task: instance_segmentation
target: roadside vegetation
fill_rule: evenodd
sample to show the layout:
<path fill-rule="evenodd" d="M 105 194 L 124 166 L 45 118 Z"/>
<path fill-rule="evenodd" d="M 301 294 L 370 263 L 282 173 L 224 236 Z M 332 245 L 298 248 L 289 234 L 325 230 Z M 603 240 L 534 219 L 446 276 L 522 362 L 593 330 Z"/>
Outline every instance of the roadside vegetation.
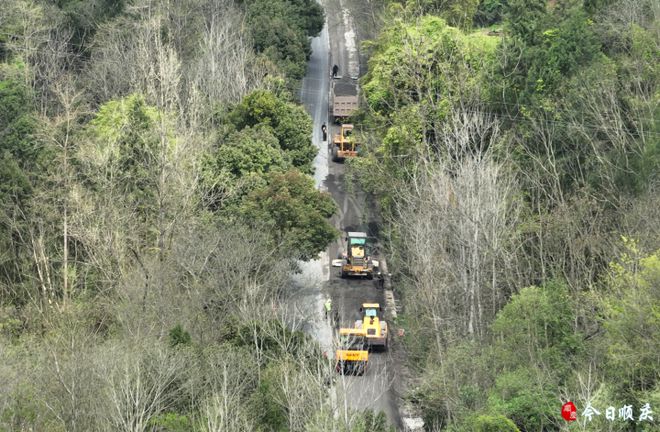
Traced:
<path fill-rule="evenodd" d="M 312 121 L 291 95 L 305 71 L 310 39 L 323 27 L 322 9 L 313 0 L 59 0 L 0 0 L 0 431 L 387 431 L 383 414 L 334 411 L 327 391 L 333 367 L 302 331 L 282 300 L 298 260 L 311 260 L 339 234 L 326 220 L 337 210 L 331 198 L 313 187 Z M 644 403 L 660 410 L 660 258 L 657 4 L 649 0 L 412 0 L 378 7 L 370 2 L 369 26 L 381 25 L 379 36 L 362 47 L 370 60 L 362 85 L 365 104 L 358 119 L 369 152 L 348 164 L 364 189 L 377 200 L 396 289 L 403 301 L 404 344 L 414 380 L 407 398 L 421 409 L 428 430 L 483 431 L 582 430 L 560 419 L 561 403 L 572 399 L 581 413 L 588 401 L 599 410 L 631 404 L 637 417 Z M 642 430 L 642 422 L 609 422 L 601 414 L 586 430 Z"/>
<path fill-rule="evenodd" d="M 651 1 L 433 0 L 390 3 L 384 10 L 379 38 L 364 44 L 370 58 L 367 75 L 361 79 L 365 102 L 360 118 L 370 156 L 352 161 L 352 172 L 377 200 L 386 224 L 382 231 L 389 246 L 390 267 L 396 270 L 394 285 L 403 298 L 406 348 L 414 378 L 408 398 L 422 410 L 427 430 L 520 431 L 583 430 L 582 412 L 588 403 L 602 412 L 584 430 L 644 430 L 652 425 L 638 420 L 642 405 L 660 406 L 660 260 L 659 174 L 660 170 L 657 4 Z M 635 421 L 607 421 L 604 414 L 606 407 L 633 406 Z M 568 400 L 575 401 L 581 421 L 570 426 L 561 418 L 561 405 Z"/>

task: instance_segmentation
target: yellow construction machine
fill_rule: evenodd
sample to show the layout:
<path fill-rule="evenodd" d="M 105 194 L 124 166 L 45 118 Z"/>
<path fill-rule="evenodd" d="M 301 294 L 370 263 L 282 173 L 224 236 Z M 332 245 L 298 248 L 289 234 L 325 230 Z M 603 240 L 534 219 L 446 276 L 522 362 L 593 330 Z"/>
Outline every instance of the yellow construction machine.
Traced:
<path fill-rule="evenodd" d="M 363 232 L 348 232 L 346 238 L 346 251 L 340 255 L 341 262 L 337 264 L 341 264 L 341 270 L 340 277 L 345 278 L 351 276 L 363 276 L 373 280 L 374 273 L 378 273 L 379 267 L 378 261 L 374 260 L 370 257 L 367 243 L 367 234 Z"/>
<path fill-rule="evenodd" d="M 356 321 L 355 328 L 365 331 L 368 348 L 379 348 L 386 350 L 388 346 L 388 342 L 389 336 L 387 323 L 383 320 L 382 316 L 383 308 L 377 303 L 363 303 L 359 311 L 363 314 L 363 319 Z"/>
<path fill-rule="evenodd" d="M 341 124 L 339 133 L 334 135 L 332 150 L 332 160 L 339 163 L 347 158 L 357 157 L 358 153 L 359 144 L 357 143 L 353 134 L 354 125 L 350 124 Z"/>
<path fill-rule="evenodd" d="M 340 328 L 339 333 L 339 344 L 336 353 L 336 371 L 343 374 L 362 375 L 365 373 L 368 362 L 368 354 L 366 336 L 366 332 L 361 329 Z"/>

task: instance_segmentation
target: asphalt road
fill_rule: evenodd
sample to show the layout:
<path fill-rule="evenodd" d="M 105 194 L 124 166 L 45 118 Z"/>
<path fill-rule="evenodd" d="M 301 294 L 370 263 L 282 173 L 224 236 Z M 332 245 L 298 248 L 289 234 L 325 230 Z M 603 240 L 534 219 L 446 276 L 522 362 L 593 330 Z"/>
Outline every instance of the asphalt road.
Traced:
<path fill-rule="evenodd" d="M 320 149 L 314 163 L 316 186 L 330 193 L 338 206 L 340 212 L 331 221 L 340 232 L 353 231 L 363 231 L 375 236 L 376 222 L 370 219 L 365 197 L 355 186 L 348 188 L 345 182 L 345 164 L 330 162 L 327 143 L 322 141 L 321 126 L 325 121 L 329 129 L 329 139 L 336 130 L 329 117 L 329 91 L 330 71 L 334 63 L 340 65 L 340 73 L 358 76 L 359 64 L 353 19 L 340 0 L 326 0 L 324 4 L 327 18 L 326 25 L 320 35 L 312 40 L 312 54 L 299 96 L 301 101 L 314 121 L 313 143 Z M 322 306 L 327 295 L 332 298 L 334 308 L 338 309 L 342 326 L 350 327 L 360 317 L 359 308 L 363 302 L 377 302 L 384 306 L 384 292 L 372 281 L 357 279 L 341 279 L 336 268 L 331 268 L 331 262 L 343 248 L 341 239 L 331 245 L 317 260 L 301 264 L 302 273 L 296 276 L 291 305 L 295 307 L 299 316 L 308 317 L 304 330 L 315 337 L 329 354 L 333 355 L 333 330 L 322 314 Z M 390 423 L 400 430 L 401 422 L 397 407 L 397 395 L 395 391 L 397 379 L 393 359 L 389 352 L 371 353 L 367 373 L 363 376 L 339 376 L 335 386 L 338 415 L 346 414 L 349 409 L 371 409 L 384 412 Z"/>

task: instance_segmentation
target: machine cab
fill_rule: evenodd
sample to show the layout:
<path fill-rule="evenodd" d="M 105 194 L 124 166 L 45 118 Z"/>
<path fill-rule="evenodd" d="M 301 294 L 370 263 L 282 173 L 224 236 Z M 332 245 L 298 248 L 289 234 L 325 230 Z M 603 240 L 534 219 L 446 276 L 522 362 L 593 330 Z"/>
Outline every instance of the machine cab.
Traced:
<path fill-rule="evenodd" d="M 366 233 L 358 232 L 349 232 L 346 239 L 348 246 L 348 256 L 356 258 L 365 258 L 366 254 L 366 241 L 367 237 Z"/>

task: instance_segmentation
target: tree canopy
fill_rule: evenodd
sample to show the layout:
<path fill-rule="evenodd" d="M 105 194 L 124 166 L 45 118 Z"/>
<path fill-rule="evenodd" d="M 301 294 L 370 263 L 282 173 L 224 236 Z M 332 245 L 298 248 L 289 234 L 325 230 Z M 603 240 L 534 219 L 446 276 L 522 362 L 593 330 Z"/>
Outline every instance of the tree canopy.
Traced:
<path fill-rule="evenodd" d="M 365 46 L 369 51 L 369 69 L 361 82 L 366 104 L 358 119 L 367 133 L 365 157 L 349 167 L 364 189 L 376 195 L 385 220 L 389 251 L 400 271 L 397 280 L 405 298 L 406 345 L 411 366 L 423 372 L 412 384 L 411 399 L 422 411 L 427 427 L 454 430 L 563 430 L 558 401 L 574 400 L 580 413 L 587 403 L 641 406 L 657 397 L 657 375 L 658 359 L 646 355 L 657 350 L 654 315 L 653 265 L 660 238 L 650 223 L 657 224 L 658 110 L 657 25 L 651 2 L 484 0 L 477 3 L 448 1 L 390 2 L 379 37 Z M 599 418 L 592 423 L 594 430 L 627 428 Z"/>
<path fill-rule="evenodd" d="M 20 0 L 2 2 L 0 9 L 0 346 L 0 382 L 7 383 L 0 398 L 0 430 L 109 431 L 305 430 L 335 419 L 323 397 L 330 368 L 315 341 L 290 325 L 280 312 L 297 261 L 314 259 L 337 235 L 328 221 L 336 209 L 329 195 L 318 191 L 310 174 L 317 149 L 312 144 L 312 121 L 284 88 L 295 88 L 305 72 L 311 37 L 320 31 L 324 22 L 321 6 L 310 0 L 244 1 L 207 0 L 63 1 Z"/>
<path fill-rule="evenodd" d="M 279 146 L 288 162 L 293 166 L 308 174 L 312 174 L 312 162 L 318 150 L 311 144 L 312 124 L 310 118 L 301 106 L 292 103 L 270 91 L 258 90 L 246 96 L 228 115 L 229 120 L 236 129 L 241 130 L 246 127 L 258 126 L 269 129 L 278 140 Z"/>
<path fill-rule="evenodd" d="M 290 171 L 283 173 L 274 172 L 267 177 L 268 185 L 252 192 L 247 198 L 244 204 L 244 210 L 248 218 L 265 222 L 272 230 L 275 242 L 283 252 L 307 260 L 312 259 L 333 240 L 337 237 L 338 233 L 326 220 L 336 212 L 336 206 L 330 195 L 316 191 L 312 179 L 296 171 Z"/>

